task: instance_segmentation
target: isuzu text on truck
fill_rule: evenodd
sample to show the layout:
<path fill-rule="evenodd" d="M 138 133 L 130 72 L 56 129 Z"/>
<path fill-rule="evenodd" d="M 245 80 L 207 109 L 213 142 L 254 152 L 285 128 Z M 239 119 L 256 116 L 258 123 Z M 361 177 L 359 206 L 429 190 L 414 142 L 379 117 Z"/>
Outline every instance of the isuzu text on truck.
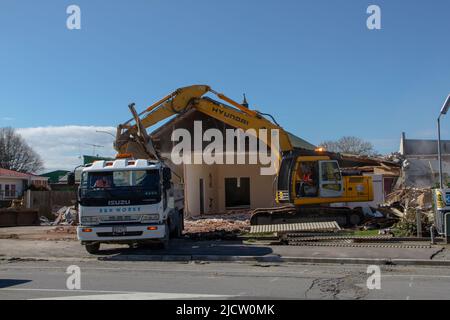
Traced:
<path fill-rule="evenodd" d="M 164 247 L 168 247 L 169 237 L 177 237 L 181 235 L 183 228 L 183 213 L 184 205 L 182 189 L 176 189 L 171 181 L 171 170 L 161 162 L 138 159 L 119 159 L 112 161 L 97 161 L 82 168 L 80 184 L 78 194 L 80 224 L 77 228 L 77 237 L 90 253 L 95 253 L 99 251 L 101 243 L 122 243 L 133 245 L 156 241 L 162 243 Z"/>

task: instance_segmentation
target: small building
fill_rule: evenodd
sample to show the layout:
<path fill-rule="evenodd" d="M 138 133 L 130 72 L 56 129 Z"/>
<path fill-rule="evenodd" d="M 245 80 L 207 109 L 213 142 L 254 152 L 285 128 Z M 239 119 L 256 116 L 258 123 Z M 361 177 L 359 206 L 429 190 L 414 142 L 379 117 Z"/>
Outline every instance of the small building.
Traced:
<path fill-rule="evenodd" d="M 401 137 L 399 154 L 402 160 L 402 175 L 403 185 L 406 187 L 429 188 L 439 185 L 438 140 L 420 139 L 408 139 L 403 131 Z M 443 178 L 445 184 L 450 184 L 450 140 L 441 140 L 441 147 Z"/>
<path fill-rule="evenodd" d="M 73 171 L 65 170 L 56 170 L 40 175 L 49 178 L 49 182 L 52 190 L 71 190 L 75 187 L 67 185 L 68 181 L 68 175 Z M 101 160 L 110 161 L 115 159 L 108 157 L 83 155 L 83 165 L 89 164 Z M 75 185 L 79 185 L 81 178 L 81 173 L 82 169 L 81 164 L 77 168 L 73 168 L 75 175 Z"/>
<path fill-rule="evenodd" d="M 19 198 L 23 196 L 25 190 L 32 186 L 46 188 L 48 187 L 48 177 L 37 176 L 33 174 L 23 173 L 11 170 L 5 169 L 0 168 L 0 200 L 10 200 Z"/>
<path fill-rule="evenodd" d="M 54 184 L 59 183 L 61 178 L 67 175 L 70 172 L 67 170 L 57 170 L 49 172 L 42 174 L 39 176 L 46 177 L 47 177 L 50 184 Z"/>

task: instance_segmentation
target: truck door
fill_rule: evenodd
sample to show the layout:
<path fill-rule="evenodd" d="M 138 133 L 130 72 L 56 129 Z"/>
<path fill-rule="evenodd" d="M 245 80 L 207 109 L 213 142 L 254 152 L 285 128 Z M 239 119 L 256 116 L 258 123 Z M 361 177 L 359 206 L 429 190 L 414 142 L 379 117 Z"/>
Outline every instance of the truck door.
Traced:
<path fill-rule="evenodd" d="M 343 194 L 343 184 L 342 177 L 338 163 L 336 160 L 328 160 L 324 161 L 319 161 L 319 197 L 327 197 L 331 198 L 336 197 L 341 197 Z"/>

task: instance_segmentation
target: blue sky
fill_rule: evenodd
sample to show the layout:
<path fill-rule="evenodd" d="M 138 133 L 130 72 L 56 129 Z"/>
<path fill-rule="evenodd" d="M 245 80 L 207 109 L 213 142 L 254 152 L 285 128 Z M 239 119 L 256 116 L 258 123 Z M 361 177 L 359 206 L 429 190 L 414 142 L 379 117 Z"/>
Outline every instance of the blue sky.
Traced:
<path fill-rule="evenodd" d="M 252 107 L 272 114 L 284 128 L 314 143 L 347 135 L 354 135 L 373 142 L 378 150 L 385 153 L 397 150 L 401 132 L 405 131 L 410 138 L 435 138 L 435 120 L 442 104 L 450 90 L 450 21 L 448 17 L 450 2 L 446 0 L 422 1 L 340 0 L 319 1 L 229 0 L 225 1 L 207 0 L 184 1 L 162 0 L 106 1 L 95 0 L 39 1 L 1 0 L 0 6 L 0 126 L 23 128 L 72 125 L 113 127 L 129 118 L 128 103 L 135 102 L 140 110 L 178 87 L 194 84 L 207 84 L 239 101 L 245 91 Z M 382 14 L 382 30 L 369 31 L 366 26 L 367 8 L 371 4 L 380 5 Z M 67 30 L 66 25 L 66 7 L 76 3 L 81 9 L 81 30 Z M 450 119 L 443 121 L 443 138 L 450 138 Z"/>

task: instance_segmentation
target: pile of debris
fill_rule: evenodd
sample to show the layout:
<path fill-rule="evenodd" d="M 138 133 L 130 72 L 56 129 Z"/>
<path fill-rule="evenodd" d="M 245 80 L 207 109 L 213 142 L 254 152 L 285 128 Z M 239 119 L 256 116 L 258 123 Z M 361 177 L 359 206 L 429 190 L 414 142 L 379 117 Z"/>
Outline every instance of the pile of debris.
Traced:
<path fill-rule="evenodd" d="M 398 217 L 392 214 L 387 210 L 379 209 L 381 208 L 365 207 L 361 208 L 365 218 L 361 227 L 359 228 L 362 230 L 380 230 L 380 232 L 389 229 L 400 220 Z"/>
<path fill-rule="evenodd" d="M 78 212 L 75 206 L 71 206 L 69 207 L 63 206 L 65 207 L 54 207 L 52 211 L 53 211 L 53 213 L 56 217 L 55 221 L 49 223 L 54 226 L 59 225 L 66 225 L 73 226 L 78 224 Z"/>
<path fill-rule="evenodd" d="M 196 217 L 186 218 L 184 224 L 184 234 L 191 239 L 197 240 L 199 239 L 206 240 L 218 239 L 227 240 L 234 239 L 241 234 L 250 230 L 250 221 L 251 211 L 237 211 L 228 213 L 216 215 L 209 215 Z"/>
<path fill-rule="evenodd" d="M 386 197 L 385 203 L 378 209 L 384 213 L 395 216 L 400 220 L 395 226 L 404 236 L 416 235 L 417 229 L 417 216 L 419 216 L 421 221 L 423 233 L 428 234 L 433 221 L 432 198 L 431 189 L 419 188 L 403 188 L 395 191 Z"/>

